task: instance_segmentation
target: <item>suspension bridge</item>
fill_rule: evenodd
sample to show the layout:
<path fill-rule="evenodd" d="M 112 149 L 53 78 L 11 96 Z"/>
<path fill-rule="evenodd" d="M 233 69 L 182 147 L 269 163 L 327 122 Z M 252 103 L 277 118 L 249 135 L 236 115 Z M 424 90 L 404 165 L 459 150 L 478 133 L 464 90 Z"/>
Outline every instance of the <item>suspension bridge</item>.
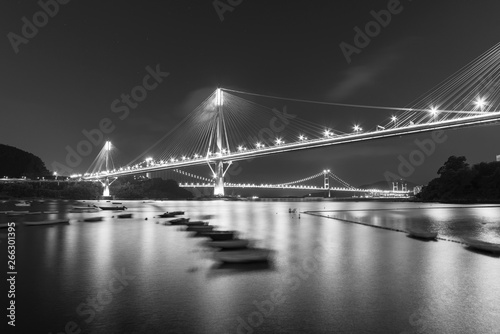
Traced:
<path fill-rule="evenodd" d="M 336 191 L 356 191 L 369 192 L 365 189 L 357 189 L 346 183 L 334 188 L 325 183 L 322 187 L 310 188 L 297 182 L 290 182 L 286 184 L 250 184 L 224 183 L 224 176 L 233 162 L 291 152 L 409 135 L 438 130 L 456 129 L 474 126 L 497 124 L 500 120 L 500 68 L 499 63 L 500 47 L 499 43 L 405 107 L 381 106 L 323 102 L 279 97 L 218 88 L 176 126 L 141 155 L 125 166 L 115 167 L 111 157 L 112 145 L 108 140 L 86 173 L 71 176 L 85 180 L 100 180 L 104 187 L 104 196 L 109 195 L 109 186 L 117 177 L 129 175 L 144 174 L 166 170 L 180 170 L 186 167 L 208 165 L 212 177 L 194 177 L 204 182 L 196 182 L 198 187 L 213 187 L 215 196 L 224 196 L 224 187 L 242 187 L 296 189 L 316 189 Z M 323 105 L 344 112 L 349 108 L 366 109 L 382 113 L 380 121 L 363 128 L 358 123 L 348 129 L 330 128 L 287 113 L 286 109 L 281 111 L 262 104 L 262 100 L 267 98 L 292 101 L 307 104 Z M 314 177 L 325 176 L 339 178 L 335 174 L 323 172 Z M 190 187 L 195 183 L 180 183 L 184 187 Z"/>
<path fill-rule="evenodd" d="M 352 186 L 329 170 L 324 170 L 321 172 L 299 180 L 277 184 L 236 183 L 224 182 L 224 188 L 240 188 L 263 189 L 279 189 L 296 190 L 319 191 L 324 191 L 329 198 L 331 192 L 340 192 L 355 193 L 369 197 L 395 198 L 408 197 L 411 192 L 403 181 L 401 184 L 401 191 L 397 182 L 393 182 L 393 190 L 385 190 L 373 188 L 357 188 Z M 212 182 L 201 183 L 199 182 L 192 182 L 190 183 L 180 183 L 179 186 L 186 188 L 210 188 L 214 187 Z M 322 180 L 322 185 L 304 183 L 316 180 Z M 332 186 L 331 183 L 338 184 L 338 186 Z M 204 181 L 211 181 L 207 179 Z"/>

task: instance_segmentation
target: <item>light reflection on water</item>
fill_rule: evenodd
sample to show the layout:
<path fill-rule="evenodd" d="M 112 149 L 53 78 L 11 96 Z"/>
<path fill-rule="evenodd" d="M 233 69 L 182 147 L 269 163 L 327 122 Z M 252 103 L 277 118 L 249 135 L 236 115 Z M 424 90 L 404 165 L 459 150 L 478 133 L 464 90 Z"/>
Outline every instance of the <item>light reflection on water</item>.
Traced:
<path fill-rule="evenodd" d="M 329 211 L 322 210 L 322 215 L 361 222 L 376 226 L 388 227 L 403 230 L 416 227 L 425 230 L 436 232 L 441 236 L 450 238 L 455 240 L 462 241 L 464 237 L 472 237 L 489 242 L 500 243 L 500 207 L 491 205 L 480 206 L 470 206 L 446 205 L 411 203 L 392 203 L 393 209 L 387 209 L 388 204 L 384 203 L 380 203 L 383 208 L 374 210 L 371 206 L 366 212 L 356 208 L 350 209 L 339 209 L 339 211 Z"/>
<path fill-rule="evenodd" d="M 325 211 L 323 214 L 375 225 L 402 229 L 419 226 L 457 240 L 470 235 L 486 240 L 500 241 L 499 225 L 500 209 L 496 207 L 462 207 L 415 203 L 340 202 L 270 202 L 181 201 L 148 203 L 126 202 L 133 219 L 112 219 L 116 212 L 105 211 L 84 216 L 105 216 L 104 222 L 82 223 L 83 214 L 65 213 L 74 203 L 53 202 L 44 204 L 46 208 L 62 212 L 50 216 L 71 218 L 71 225 L 51 227 L 28 227 L 20 225 L 18 229 L 19 293 L 19 323 L 36 332 L 61 332 L 68 321 L 75 321 L 85 332 L 108 333 L 140 332 L 159 333 L 236 333 L 241 319 L 247 323 L 259 304 L 270 299 L 274 292 L 279 291 L 284 299 L 260 325 L 251 328 L 256 332 L 291 333 L 369 332 L 376 333 L 424 332 L 485 333 L 495 329 L 500 320 L 499 258 L 469 251 L 459 244 L 444 241 L 424 242 L 408 238 L 400 233 L 303 214 L 288 214 L 288 208 L 297 208 L 301 211 Z M 185 210 L 193 220 L 206 213 L 216 216 L 209 222 L 222 228 L 240 231 L 240 236 L 255 239 L 257 246 L 273 248 L 277 251 L 271 264 L 265 265 L 235 266 L 221 265 L 211 260 L 209 252 L 201 245 L 203 238 L 194 238 L 176 226 L 162 226 L 153 215 L 170 210 Z M 77 307 L 107 287 L 114 278 L 113 270 L 124 270 L 135 278 L 90 320 L 77 312 Z M 308 273 L 304 268 L 314 264 L 314 268 Z M 28 219 L 47 219 L 42 216 Z M 20 222 L 28 218 L 16 217 Z"/>

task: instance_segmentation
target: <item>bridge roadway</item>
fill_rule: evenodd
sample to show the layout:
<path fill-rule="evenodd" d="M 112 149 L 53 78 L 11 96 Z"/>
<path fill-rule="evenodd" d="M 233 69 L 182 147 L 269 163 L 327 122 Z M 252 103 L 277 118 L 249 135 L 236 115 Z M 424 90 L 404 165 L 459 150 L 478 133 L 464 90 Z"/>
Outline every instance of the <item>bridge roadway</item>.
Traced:
<path fill-rule="evenodd" d="M 485 112 L 485 114 L 464 117 L 457 119 L 405 126 L 370 132 L 364 132 L 341 135 L 334 135 L 328 138 L 312 139 L 296 142 L 261 148 L 249 149 L 211 157 L 204 157 L 182 161 L 157 164 L 140 168 L 128 168 L 98 175 L 83 176 L 83 179 L 100 179 L 107 176 L 114 177 L 179 168 L 214 163 L 221 160 L 226 162 L 242 160 L 271 155 L 293 151 L 359 142 L 377 139 L 387 138 L 420 133 L 438 130 L 455 129 L 463 128 L 472 126 L 485 125 L 500 122 L 500 112 Z"/>

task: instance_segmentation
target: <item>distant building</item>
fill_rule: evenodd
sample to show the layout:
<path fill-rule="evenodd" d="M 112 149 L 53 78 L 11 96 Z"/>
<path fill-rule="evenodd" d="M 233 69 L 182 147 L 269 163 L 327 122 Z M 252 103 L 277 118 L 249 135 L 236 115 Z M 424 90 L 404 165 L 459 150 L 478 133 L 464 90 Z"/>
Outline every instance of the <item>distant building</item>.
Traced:
<path fill-rule="evenodd" d="M 500 161 L 500 155 L 498 155 L 497 154 L 496 159 L 497 162 Z"/>

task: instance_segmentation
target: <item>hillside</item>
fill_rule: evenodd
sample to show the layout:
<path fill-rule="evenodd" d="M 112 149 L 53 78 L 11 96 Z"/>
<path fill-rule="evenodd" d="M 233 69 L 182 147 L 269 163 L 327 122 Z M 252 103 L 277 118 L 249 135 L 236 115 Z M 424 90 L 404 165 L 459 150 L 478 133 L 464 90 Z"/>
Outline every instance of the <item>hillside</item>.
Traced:
<path fill-rule="evenodd" d="M 8 176 L 9 177 L 18 177 L 25 176 L 29 178 L 33 178 L 50 175 L 50 174 L 42 160 L 38 157 L 32 154 L 11 146 L 0 144 L 0 177 Z"/>

